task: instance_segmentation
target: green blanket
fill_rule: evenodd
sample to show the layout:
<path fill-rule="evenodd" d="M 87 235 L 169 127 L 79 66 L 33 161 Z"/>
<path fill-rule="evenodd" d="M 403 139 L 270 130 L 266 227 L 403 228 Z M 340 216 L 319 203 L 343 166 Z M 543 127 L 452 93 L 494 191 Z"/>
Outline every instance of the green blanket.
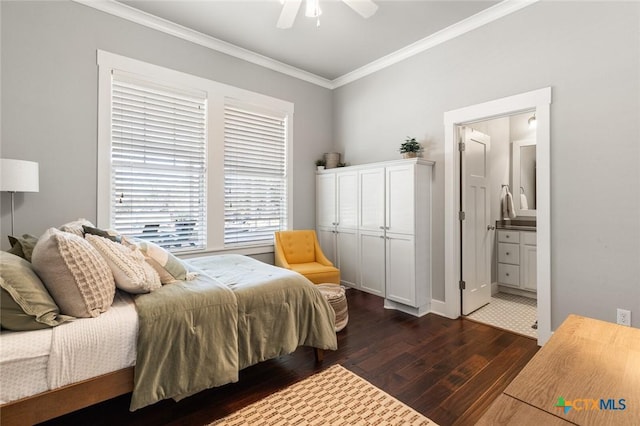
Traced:
<path fill-rule="evenodd" d="M 136 297 L 136 307 L 140 318 L 134 388 L 130 409 L 134 410 L 166 398 L 181 399 L 207 388 L 218 386 L 238 380 L 238 370 L 265 360 L 293 352 L 301 345 L 334 350 L 338 347 L 334 326 L 335 315 L 331 307 L 311 282 L 297 273 L 272 266 L 244 256 L 234 255 L 220 255 L 192 259 L 187 262 L 201 274 L 196 280 L 166 285 L 154 292 Z"/>
<path fill-rule="evenodd" d="M 139 319 L 134 387 L 130 408 L 132 411 L 166 398 L 181 399 L 205 389 L 237 381 L 238 377 L 237 323 L 238 313 L 237 301 L 232 291 L 215 280 L 202 274 L 197 279 L 170 284 L 150 293 L 136 296 L 135 301 Z"/>
<path fill-rule="evenodd" d="M 246 256 L 234 255 L 219 255 L 190 259 L 189 264 L 201 270 L 233 290 L 238 302 L 238 352 L 240 369 L 268 359 L 291 353 L 300 345 L 333 350 L 337 349 L 337 341 L 335 331 L 335 312 L 313 284 L 299 273 L 266 264 Z"/>

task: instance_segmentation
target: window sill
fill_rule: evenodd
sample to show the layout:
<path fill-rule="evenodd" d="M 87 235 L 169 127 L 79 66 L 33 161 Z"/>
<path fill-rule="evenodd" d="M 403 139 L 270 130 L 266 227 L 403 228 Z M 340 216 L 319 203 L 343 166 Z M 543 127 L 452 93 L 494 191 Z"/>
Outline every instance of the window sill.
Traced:
<path fill-rule="evenodd" d="M 230 254 L 252 255 L 267 254 L 274 254 L 274 248 L 273 244 L 268 244 L 266 245 L 259 245 L 244 247 L 223 248 L 199 250 L 197 251 L 187 251 L 178 253 L 174 253 L 177 257 L 186 259 L 190 258 L 201 257 L 209 255 Z"/>

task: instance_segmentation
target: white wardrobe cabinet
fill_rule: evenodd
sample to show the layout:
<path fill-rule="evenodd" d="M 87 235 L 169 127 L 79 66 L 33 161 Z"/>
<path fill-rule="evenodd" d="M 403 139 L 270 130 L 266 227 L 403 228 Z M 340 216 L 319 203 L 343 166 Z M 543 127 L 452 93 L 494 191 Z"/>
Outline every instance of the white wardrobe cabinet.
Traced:
<path fill-rule="evenodd" d="M 431 183 L 433 162 L 417 159 L 409 159 L 329 170 L 318 173 L 317 206 L 318 232 L 338 232 L 331 243 L 332 237 L 322 238 L 321 245 L 326 252 L 331 252 L 333 246 L 340 264 L 346 266 L 346 270 L 339 266 L 344 283 L 379 296 L 385 297 L 385 307 L 397 309 L 416 315 L 421 315 L 429 311 L 431 294 L 430 288 L 431 266 L 430 240 L 431 224 Z M 346 248 L 340 249 L 341 231 L 347 219 L 349 235 L 342 244 Z M 356 240 L 354 263 L 343 256 L 353 253 L 352 237 Z M 333 197 L 325 182 L 335 181 Z M 348 198 L 347 194 L 357 193 L 357 198 Z M 356 200 L 355 211 L 350 200 Z M 355 190 L 350 186 L 353 181 L 356 185 Z M 329 215 L 330 210 L 336 212 L 334 216 Z"/>
<path fill-rule="evenodd" d="M 316 215 L 318 239 L 324 253 L 341 272 L 341 283 L 349 285 L 355 285 L 357 277 L 357 201 L 358 197 L 357 172 L 340 169 L 340 172 L 318 174 L 316 179 L 317 209 Z"/>

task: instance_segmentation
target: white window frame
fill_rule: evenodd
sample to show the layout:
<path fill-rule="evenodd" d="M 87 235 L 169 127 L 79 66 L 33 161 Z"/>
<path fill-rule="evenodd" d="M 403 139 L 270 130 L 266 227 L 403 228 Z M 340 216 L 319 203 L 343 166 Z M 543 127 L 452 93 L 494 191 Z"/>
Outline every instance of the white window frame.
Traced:
<path fill-rule="evenodd" d="M 253 254 L 273 252 L 273 244 L 246 245 L 238 247 L 224 248 L 224 191 L 219 189 L 224 187 L 224 110 L 225 98 L 231 98 L 239 101 L 282 113 L 288 119 L 286 150 L 287 184 L 287 224 L 291 225 L 293 212 L 292 193 L 292 173 L 293 121 L 294 107 L 293 103 L 174 70 L 104 51 L 97 50 L 98 78 L 98 146 L 97 171 L 97 226 L 109 229 L 111 224 L 111 74 L 113 69 L 140 76 L 145 79 L 172 87 L 206 92 L 208 101 L 207 130 L 208 147 L 207 152 L 207 241 L 205 250 L 181 251 L 180 254 L 200 254 L 216 252 L 230 252 L 244 254 Z"/>

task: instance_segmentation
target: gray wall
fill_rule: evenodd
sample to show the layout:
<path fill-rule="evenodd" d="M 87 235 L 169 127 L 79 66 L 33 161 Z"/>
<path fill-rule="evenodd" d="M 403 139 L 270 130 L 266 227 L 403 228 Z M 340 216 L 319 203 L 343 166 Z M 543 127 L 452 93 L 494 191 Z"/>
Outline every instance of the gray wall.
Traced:
<path fill-rule="evenodd" d="M 398 145 L 409 134 L 430 145 L 425 156 L 436 161 L 433 199 L 433 297 L 442 300 L 444 296 L 443 112 L 548 86 L 553 88 L 551 111 L 551 281 L 552 328 L 556 328 L 570 312 L 615 322 L 616 307 L 631 309 L 634 327 L 640 324 L 640 2 L 540 2 L 478 29 L 334 91 L 334 134 L 336 149 L 343 152 L 347 160 L 355 164 L 398 158 Z"/>
<path fill-rule="evenodd" d="M 58 1 L 52 2 L 15 2 L 1 1 L 1 74 L 2 96 L 1 151 L 3 157 L 37 161 L 40 165 L 40 193 L 16 194 L 16 234 L 31 233 L 38 235 L 48 228 L 82 216 L 95 222 L 96 214 L 97 103 L 97 77 L 96 50 L 101 49 L 293 102 L 295 106 L 294 121 L 293 174 L 294 228 L 311 228 L 315 226 L 314 161 L 331 148 L 332 109 L 332 91 L 240 60 L 75 3 Z M 1 193 L 2 248 L 7 248 L 6 236 L 10 227 L 9 195 Z"/>

